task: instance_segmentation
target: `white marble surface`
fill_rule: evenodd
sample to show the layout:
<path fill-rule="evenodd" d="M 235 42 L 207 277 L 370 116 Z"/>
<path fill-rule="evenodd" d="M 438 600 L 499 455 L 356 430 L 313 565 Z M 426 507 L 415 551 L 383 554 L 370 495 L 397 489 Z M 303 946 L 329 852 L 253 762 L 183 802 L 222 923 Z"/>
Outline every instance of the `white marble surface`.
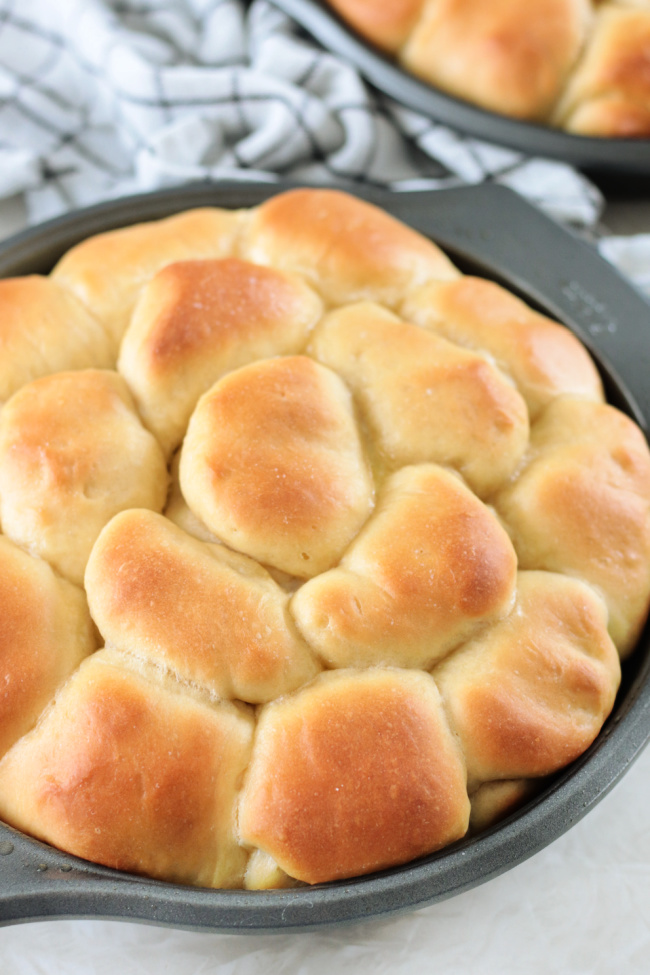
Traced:
<path fill-rule="evenodd" d="M 612 793 L 580 823 L 548 848 L 496 880 L 446 902 L 388 922 L 375 922 L 306 935 L 236 936 L 185 933 L 132 924 L 89 921 L 57 921 L 0 929 L 0 975 L 157 975 L 274 975 L 287 972 L 301 975 L 371 975 L 434 972 L 438 975 L 610 975 L 646 975 L 650 970 L 650 752 L 648 748 Z M 607 221 L 617 233 L 650 231 L 650 205 L 622 204 L 608 209 Z M 20 200 L 0 204 L 0 238 L 18 230 L 25 219 Z"/>

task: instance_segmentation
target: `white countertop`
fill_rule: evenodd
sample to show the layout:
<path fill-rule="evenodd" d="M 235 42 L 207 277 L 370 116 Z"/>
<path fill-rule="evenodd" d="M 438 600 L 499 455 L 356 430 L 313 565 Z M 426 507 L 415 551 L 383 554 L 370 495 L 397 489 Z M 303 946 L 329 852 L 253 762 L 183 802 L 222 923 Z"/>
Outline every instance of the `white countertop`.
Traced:
<path fill-rule="evenodd" d="M 187 933 L 119 922 L 57 921 L 0 929 L 0 974 L 5 975 L 184 975 L 274 975 L 290 971 L 294 975 L 330 975 L 335 965 L 336 975 L 431 972 L 440 975 L 533 975 L 559 972 L 563 975 L 648 975 L 650 967 L 650 749 L 646 751 L 613 792 L 567 834 L 528 861 L 488 884 L 441 904 L 386 922 L 375 922 L 311 934 L 268 936 L 236 936 Z M 627 203 L 609 208 L 605 220 L 615 233 L 650 231 L 650 204 Z M 21 228 L 25 220 L 21 200 L 0 203 L 0 239 Z"/>

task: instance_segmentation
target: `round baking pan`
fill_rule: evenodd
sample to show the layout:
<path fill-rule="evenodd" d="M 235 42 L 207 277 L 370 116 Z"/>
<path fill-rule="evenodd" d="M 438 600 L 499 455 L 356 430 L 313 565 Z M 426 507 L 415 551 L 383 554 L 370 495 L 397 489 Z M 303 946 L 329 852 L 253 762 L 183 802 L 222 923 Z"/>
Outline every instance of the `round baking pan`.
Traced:
<path fill-rule="evenodd" d="M 196 889 L 150 880 L 103 868 L 63 853 L 0 824 L 0 924 L 67 916 L 138 920 L 188 929 L 251 933 L 308 929 L 400 913 L 439 901 L 483 883 L 528 858 L 566 831 L 605 795 L 635 759 L 650 736 L 650 626 L 646 628 L 636 652 L 624 668 L 623 682 L 613 713 L 594 743 L 582 757 L 547 783 L 538 796 L 500 824 L 429 857 L 367 877 L 284 891 L 256 892 Z M 650 306 L 596 252 L 503 187 L 487 186 L 407 194 L 359 193 L 438 242 L 463 269 L 497 279 L 578 333 L 595 356 L 606 384 L 609 399 L 639 422 L 647 434 L 650 417 Z M 207 183 L 125 199 L 74 213 L 29 230 L 0 246 L 0 277 L 47 271 L 68 248 L 91 234 L 199 206 L 249 207 L 288 187 L 281 184 Z"/>
<path fill-rule="evenodd" d="M 408 107 L 440 123 L 448 125 L 476 138 L 506 146 L 530 155 L 562 159 L 584 170 L 604 184 L 604 188 L 617 192 L 630 192 L 629 184 L 615 177 L 635 177 L 635 188 L 638 192 L 640 177 L 643 184 L 650 179 L 650 139 L 614 139 L 579 136 L 546 126 L 518 120 L 487 110 L 455 97 L 418 79 L 362 38 L 343 22 L 333 10 L 319 0 L 270 0 L 273 4 L 291 16 L 327 49 L 353 64 L 377 89 Z"/>

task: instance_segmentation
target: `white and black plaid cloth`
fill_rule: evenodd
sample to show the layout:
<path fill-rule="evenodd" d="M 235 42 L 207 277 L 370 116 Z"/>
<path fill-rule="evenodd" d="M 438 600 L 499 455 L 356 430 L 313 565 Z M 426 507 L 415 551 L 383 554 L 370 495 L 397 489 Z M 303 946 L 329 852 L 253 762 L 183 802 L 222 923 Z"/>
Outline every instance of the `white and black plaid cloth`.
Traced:
<path fill-rule="evenodd" d="M 203 178 L 290 178 L 326 182 L 344 179 L 405 190 L 493 180 L 516 189 L 557 218 L 586 228 L 596 225 L 603 202 L 597 190 L 583 177 L 563 163 L 524 157 L 516 152 L 468 138 L 370 92 L 350 65 L 319 49 L 290 19 L 265 0 L 65 0 L 0 0 L 0 198 L 24 191 L 32 222 L 104 199 Z"/>

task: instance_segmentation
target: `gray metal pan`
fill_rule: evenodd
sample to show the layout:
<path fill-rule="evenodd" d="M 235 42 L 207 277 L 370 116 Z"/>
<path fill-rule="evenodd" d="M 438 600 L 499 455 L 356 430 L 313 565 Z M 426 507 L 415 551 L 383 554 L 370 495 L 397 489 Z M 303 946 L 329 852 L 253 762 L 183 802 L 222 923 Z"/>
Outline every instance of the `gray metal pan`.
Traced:
<path fill-rule="evenodd" d="M 57 917 L 95 917 L 134 920 L 188 929 L 251 933 L 301 930 L 391 915 L 443 900 L 491 879 L 537 852 L 571 827 L 608 792 L 640 752 L 650 736 L 650 626 L 646 628 L 636 652 L 627 665 L 614 712 L 590 749 L 576 762 L 553 779 L 533 801 L 496 827 L 425 859 L 364 878 L 289 891 L 255 892 L 202 890 L 163 883 L 102 868 L 62 853 L 0 824 L 0 924 Z M 595 355 L 606 383 L 610 400 L 633 416 L 648 432 L 650 417 L 650 305 L 590 248 L 507 190 L 494 186 L 411 194 L 361 193 L 441 244 L 462 267 L 501 281 L 577 332 Z M 235 208 L 254 205 L 286 187 L 281 184 L 200 184 L 127 199 L 74 213 L 25 232 L 0 247 L 0 276 L 48 271 L 59 256 L 73 244 L 94 233 L 206 204 Z"/>
<path fill-rule="evenodd" d="M 609 177 L 605 186 L 618 192 L 626 191 L 625 176 L 634 178 L 638 188 L 638 177 L 650 178 L 650 139 L 612 139 L 578 136 L 545 126 L 513 119 L 481 108 L 446 93 L 414 77 L 354 32 L 322 0 L 271 0 L 274 4 L 292 17 L 326 48 L 350 62 L 380 91 L 424 115 L 479 139 L 500 144 L 530 155 L 562 159 L 597 177 Z M 612 185 L 611 176 L 621 178 Z"/>

